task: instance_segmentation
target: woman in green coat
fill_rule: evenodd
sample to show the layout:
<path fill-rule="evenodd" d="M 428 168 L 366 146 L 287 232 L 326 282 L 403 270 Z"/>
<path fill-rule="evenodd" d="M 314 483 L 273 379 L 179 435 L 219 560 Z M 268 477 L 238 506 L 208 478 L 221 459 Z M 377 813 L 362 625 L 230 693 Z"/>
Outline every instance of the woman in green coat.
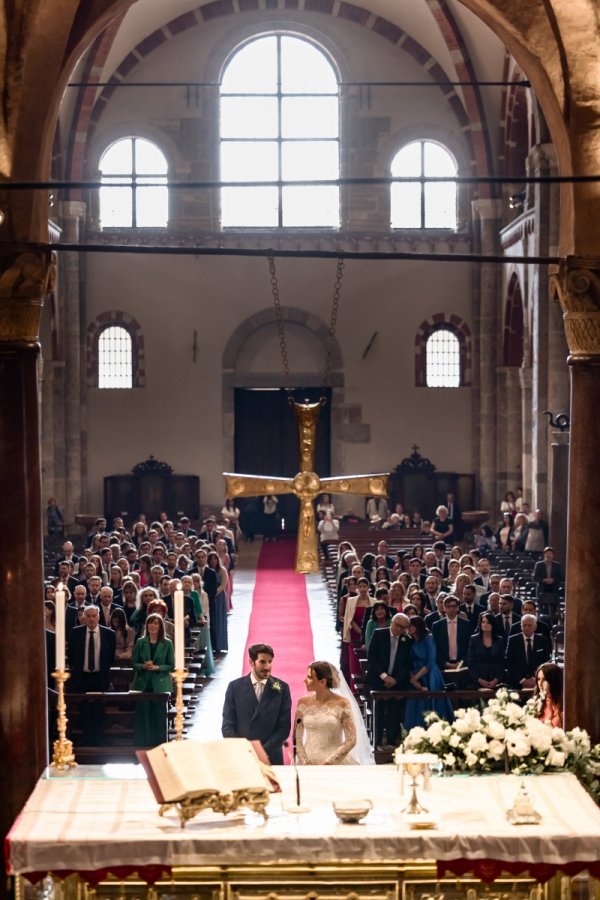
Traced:
<path fill-rule="evenodd" d="M 134 647 L 132 658 L 132 663 L 135 673 L 130 690 L 144 692 L 172 692 L 172 682 L 170 674 L 174 668 L 174 650 L 172 642 L 165 637 L 164 621 L 159 614 L 149 614 L 146 620 L 144 637 L 138 640 Z M 165 723 L 163 707 L 159 704 L 149 701 L 139 700 L 136 704 L 134 727 L 134 739 L 137 747 L 153 747 L 165 741 Z"/>

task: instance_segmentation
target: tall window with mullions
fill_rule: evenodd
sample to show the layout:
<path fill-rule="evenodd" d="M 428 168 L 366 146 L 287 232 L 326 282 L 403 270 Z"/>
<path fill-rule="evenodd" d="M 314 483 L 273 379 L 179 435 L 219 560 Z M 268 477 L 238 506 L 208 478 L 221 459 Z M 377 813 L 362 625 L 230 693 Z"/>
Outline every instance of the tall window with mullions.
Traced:
<path fill-rule="evenodd" d="M 168 169 L 166 157 L 155 144 L 145 138 L 129 137 L 114 142 L 102 155 L 99 166 L 101 174 L 100 203 L 100 223 L 102 228 L 113 227 L 166 227 L 168 220 L 168 190 L 167 183 Z"/>
<path fill-rule="evenodd" d="M 338 80 L 332 64 L 322 51 L 306 39 L 286 34 L 272 34 L 259 37 L 243 45 L 229 61 L 223 73 L 220 88 L 220 178 L 226 185 L 221 188 L 221 227 L 316 227 L 339 228 L 339 187 L 330 185 L 319 185 L 318 181 L 333 180 L 339 178 L 339 107 Z M 317 181 L 314 185 L 298 184 L 307 181 Z"/>
<path fill-rule="evenodd" d="M 442 327 L 433 331 L 427 339 L 426 348 L 426 387 L 459 387 L 461 383 L 461 356 L 459 339 L 453 330 L 449 328 Z"/>
<path fill-rule="evenodd" d="M 102 389 L 127 389 L 133 387 L 133 345 L 132 336 L 126 328 L 118 325 L 110 325 L 101 331 L 98 337 L 98 387 Z"/>

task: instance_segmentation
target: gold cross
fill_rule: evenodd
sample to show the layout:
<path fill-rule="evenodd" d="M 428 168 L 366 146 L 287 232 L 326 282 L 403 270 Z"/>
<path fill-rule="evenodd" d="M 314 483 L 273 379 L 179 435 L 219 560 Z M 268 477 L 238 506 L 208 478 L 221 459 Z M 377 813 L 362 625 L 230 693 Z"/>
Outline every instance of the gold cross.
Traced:
<path fill-rule="evenodd" d="M 289 478 L 225 473 L 226 485 L 226 496 L 230 498 L 293 493 L 300 501 L 300 511 L 295 568 L 297 573 L 319 573 L 318 543 L 313 500 L 321 492 L 387 497 L 387 473 L 341 477 L 320 478 L 314 471 L 317 422 L 321 405 L 321 401 L 314 403 L 292 403 L 297 422 L 300 457 L 300 470 L 294 478 Z"/>

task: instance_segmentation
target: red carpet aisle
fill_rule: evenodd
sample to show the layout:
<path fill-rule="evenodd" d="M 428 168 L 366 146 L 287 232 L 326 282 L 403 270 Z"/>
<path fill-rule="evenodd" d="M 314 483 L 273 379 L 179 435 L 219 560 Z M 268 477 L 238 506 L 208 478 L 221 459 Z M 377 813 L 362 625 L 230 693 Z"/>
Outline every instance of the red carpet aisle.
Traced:
<path fill-rule="evenodd" d="M 314 659 L 313 639 L 305 577 L 294 572 L 296 539 L 284 539 L 263 544 L 259 557 L 248 634 L 247 646 L 261 642 L 272 645 L 275 653 L 273 674 L 289 684 L 292 696 L 292 714 L 300 697 L 306 693 L 303 682 L 308 664 Z M 248 672 L 247 652 L 245 652 L 244 674 Z"/>

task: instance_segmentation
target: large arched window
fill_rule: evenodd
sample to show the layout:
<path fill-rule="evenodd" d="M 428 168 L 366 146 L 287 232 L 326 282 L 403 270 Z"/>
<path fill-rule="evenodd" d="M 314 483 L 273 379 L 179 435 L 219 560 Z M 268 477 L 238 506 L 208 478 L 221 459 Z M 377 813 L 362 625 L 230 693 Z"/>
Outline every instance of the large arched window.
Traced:
<path fill-rule="evenodd" d="M 392 228 L 433 228 L 456 229 L 456 208 L 457 204 L 456 183 L 452 182 L 427 183 L 422 180 L 417 182 L 392 183 L 390 200 Z M 456 177 L 457 171 L 456 162 L 447 150 L 439 144 L 430 141 L 420 140 L 404 146 L 392 160 L 391 173 L 392 177 L 412 177 L 424 179 L 435 177 Z"/>
<path fill-rule="evenodd" d="M 153 143 L 144 138 L 128 137 L 112 144 L 101 157 L 100 163 L 101 181 L 117 186 L 101 186 L 100 191 L 100 217 L 101 227 L 166 227 L 168 219 L 167 161 L 159 148 Z"/>
<path fill-rule="evenodd" d="M 98 336 L 98 388 L 131 388 L 133 384 L 133 343 L 131 334 L 124 326 L 112 324 L 102 330 Z"/>
<path fill-rule="evenodd" d="M 282 34 L 270 34 L 251 41 L 236 52 L 224 71 L 221 83 L 220 116 L 220 177 L 223 182 L 246 182 L 243 186 L 226 186 L 221 189 L 221 227 L 339 227 L 339 190 L 337 186 L 294 184 L 303 181 L 333 180 L 339 178 L 339 140 L 338 81 L 332 65 L 321 51 L 305 39 Z"/>

